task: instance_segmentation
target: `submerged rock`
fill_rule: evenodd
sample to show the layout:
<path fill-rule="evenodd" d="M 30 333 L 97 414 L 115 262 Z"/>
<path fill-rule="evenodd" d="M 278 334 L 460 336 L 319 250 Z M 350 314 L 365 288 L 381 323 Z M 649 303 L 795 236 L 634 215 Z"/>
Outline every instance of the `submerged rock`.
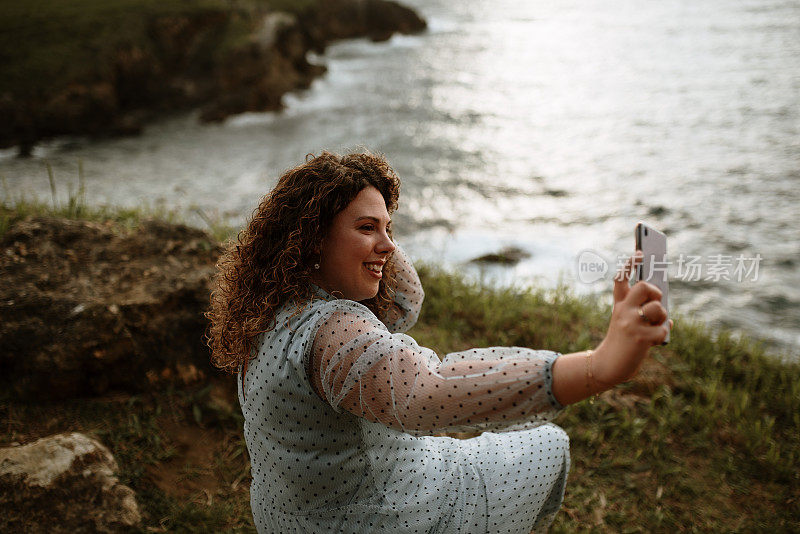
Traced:
<path fill-rule="evenodd" d="M 506 247 L 496 253 L 492 253 L 480 256 L 469 261 L 476 263 L 493 263 L 510 265 L 511 264 L 515 264 L 531 256 L 528 252 L 516 247 Z"/>
<path fill-rule="evenodd" d="M 125 532 L 141 523 L 141 517 L 134 493 L 130 488 L 120 483 L 115 474 L 118 469 L 117 463 L 108 449 L 97 441 L 79 433 L 68 433 L 46 437 L 26 445 L 0 448 L 0 518 L 0 532 L 46 532 L 50 533 L 99 532 L 104 533 Z"/>

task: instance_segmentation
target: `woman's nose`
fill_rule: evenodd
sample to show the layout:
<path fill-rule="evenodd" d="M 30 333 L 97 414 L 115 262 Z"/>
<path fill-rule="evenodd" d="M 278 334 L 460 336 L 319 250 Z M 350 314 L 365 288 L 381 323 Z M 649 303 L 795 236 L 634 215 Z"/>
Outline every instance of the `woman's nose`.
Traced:
<path fill-rule="evenodd" d="M 396 249 L 396 245 L 394 243 L 388 235 L 384 234 L 381 240 L 376 247 L 376 252 L 383 254 L 387 254 L 391 253 Z"/>

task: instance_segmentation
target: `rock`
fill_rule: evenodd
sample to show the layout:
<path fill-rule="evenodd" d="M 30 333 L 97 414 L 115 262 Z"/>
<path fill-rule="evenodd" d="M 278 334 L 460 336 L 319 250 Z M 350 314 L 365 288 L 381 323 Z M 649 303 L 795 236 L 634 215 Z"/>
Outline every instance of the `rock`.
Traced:
<path fill-rule="evenodd" d="M 4 282 L 0 287 L 0 391 L 24 399 L 52 399 L 99 395 L 114 391 L 138 392 L 173 380 L 183 382 L 200 380 L 212 370 L 203 337 L 207 323 L 203 314 L 209 303 L 211 277 L 221 248 L 203 231 L 152 220 L 129 232 L 109 224 L 39 217 L 16 222 L 0 240 L 0 270 Z"/>
<path fill-rule="evenodd" d="M 648 215 L 656 217 L 662 216 L 668 213 L 669 211 L 667 207 L 660 205 L 656 205 L 658 206 L 653 206 L 648 208 Z"/>
<path fill-rule="evenodd" d="M 88 65 L 80 78 L 45 86 L 35 92 L 12 89 L 0 95 L 0 148 L 18 144 L 20 155 L 30 155 L 35 143 L 42 139 L 62 135 L 122 135 L 140 132 L 145 122 L 161 115 L 201 107 L 201 121 L 217 121 L 235 113 L 279 110 L 284 93 L 308 87 L 315 77 L 322 75 L 327 69 L 307 62 L 306 55 L 311 50 L 322 51 L 329 42 L 337 39 L 366 36 L 374 40 L 386 40 L 395 32 L 412 33 L 424 30 L 427 25 L 413 10 L 386 0 L 314 0 L 299 17 L 280 12 L 270 12 L 264 3 L 234 2 L 226 6 L 206 7 L 132 20 L 133 25 L 142 25 L 144 29 L 134 35 L 131 43 L 114 48 L 110 46 L 85 57 L 76 52 L 77 62 Z M 0 61 L 0 79 L 5 74 Z M 64 39 L 71 39 L 69 31 Z"/>
<path fill-rule="evenodd" d="M 250 111 L 274 111 L 282 108 L 282 95 L 290 91 L 309 87 L 314 78 L 325 72 L 326 68 L 308 63 L 306 56 L 309 49 L 306 37 L 296 18 L 284 13 L 271 13 L 264 15 L 244 45 L 229 52 L 226 62 L 217 68 L 215 96 L 202 108 L 201 121 L 220 121 L 232 114 Z"/>
<path fill-rule="evenodd" d="M 54 132 L 62 131 L 81 130 L 88 133 L 98 132 L 113 125 L 113 119 L 118 109 L 114 86 L 109 81 L 91 84 L 76 84 L 69 86 L 58 92 L 42 107 L 40 118 Z"/>
<path fill-rule="evenodd" d="M 115 475 L 118 467 L 114 458 L 106 447 L 85 435 L 78 433 L 68 433 L 46 437 L 26 445 L 0 448 L 0 518 L 0 532 L 45 532 L 52 533 L 99 532 L 103 533 L 124 532 L 140 524 L 141 518 L 134 492 L 128 487 L 120 483 Z"/>
<path fill-rule="evenodd" d="M 392 1 L 367 0 L 365 10 L 366 24 L 368 29 L 366 33 L 373 41 L 382 41 L 390 38 L 392 34 L 399 32 L 407 34 L 419 33 L 425 30 L 427 25 L 423 19 L 416 14 L 413 10 Z"/>
<path fill-rule="evenodd" d="M 263 17 L 255 32 L 251 35 L 251 39 L 256 43 L 261 50 L 266 51 L 270 50 L 279 40 L 283 32 L 294 29 L 297 25 L 297 19 L 293 15 L 282 12 L 276 12 L 267 14 Z"/>
<path fill-rule="evenodd" d="M 317 51 L 323 51 L 325 43 L 339 39 L 367 36 L 374 41 L 387 40 L 394 32 L 407 33 L 418 33 L 426 29 L 427 23 L 414 11 L 393 1 L 379 0 L 324 0 L 319 2 L 317 8 L 306 13 L 301 19 L 301 24 L 308 34 Z"/>
<path fill-rule="evenodd" d="M 515 264 L 524 259 L 530 257 L 529 253 L 517 247 L 506 247 L 498 252 L 485 255 L 469 260 L 474 263 L 484 263 Z"/>
<path fill-rule="evenodd" d="M 558 198 L 569 196 L 569 194 L 567 191 L 558 189 L 545 189 L 543 193 L 546 195 L 553 197 Z"/>

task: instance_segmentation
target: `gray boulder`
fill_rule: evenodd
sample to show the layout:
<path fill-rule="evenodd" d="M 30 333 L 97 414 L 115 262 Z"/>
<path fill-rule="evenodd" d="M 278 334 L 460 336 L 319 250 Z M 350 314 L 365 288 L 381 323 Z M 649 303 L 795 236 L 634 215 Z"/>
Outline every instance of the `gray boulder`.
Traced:
<path fill-rule="evenodd" d="M 46 532 L 50 533 L 71 532 L 126 532 L 140 524 L 141 518 L 134 492 L 128 487 L 120 483 L 115 475 L 118 468 L 116 461 L 107 448 L 95 440 L 79 433 L 66 433 L 46 437 L 26 445 L 0 448 L 0 511 L 0 532 Z"/>

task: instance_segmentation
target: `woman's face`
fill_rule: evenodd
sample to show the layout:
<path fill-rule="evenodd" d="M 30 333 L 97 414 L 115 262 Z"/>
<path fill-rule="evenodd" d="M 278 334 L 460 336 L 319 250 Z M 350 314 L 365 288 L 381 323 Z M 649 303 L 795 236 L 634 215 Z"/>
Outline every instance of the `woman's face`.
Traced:
<path fill-rule="evenodd" d="M 377 296 L 383 266 L 396 247 L 388 235 L 390 220 L 383 196 L 375 187 L 369 186 L 359 192 L 346 208 L 335 216 L 327 234 L 323 239 L 320 253 L 321 257 L 319 270 L 315 270 L 313 278 L 316 284 L 329 292 L 338 292 L 345 298 L 356 301 L 360 301 Z"/>

